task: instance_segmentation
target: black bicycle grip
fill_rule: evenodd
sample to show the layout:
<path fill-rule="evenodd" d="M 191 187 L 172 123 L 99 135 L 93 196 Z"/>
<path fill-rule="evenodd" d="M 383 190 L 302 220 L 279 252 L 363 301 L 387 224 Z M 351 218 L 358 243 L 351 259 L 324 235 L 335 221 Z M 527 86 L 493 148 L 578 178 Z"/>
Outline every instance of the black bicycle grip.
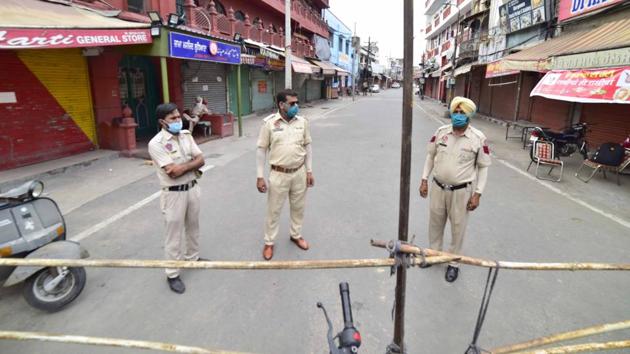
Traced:
<path fill-rule="evenodd" d="M 342 307 L 344 322 L 344 327 L 348 328 L 349 327 L 353 327 L 353 321 L 351 305 L 350 298 L 349 290 L 349 286 L 347 282 L 343 282 L 339 284 Z"/>

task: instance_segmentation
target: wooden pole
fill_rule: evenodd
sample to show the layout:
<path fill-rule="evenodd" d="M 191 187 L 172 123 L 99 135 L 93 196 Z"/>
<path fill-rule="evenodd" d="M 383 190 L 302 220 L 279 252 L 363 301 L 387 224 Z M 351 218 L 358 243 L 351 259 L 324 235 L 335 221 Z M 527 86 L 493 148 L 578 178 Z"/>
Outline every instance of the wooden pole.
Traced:
<path fill-rule="evenodd" d="M 410 196 L 411 150 L 413 91 L 413 0 L 404 0 L 404 33 L 403 86 L 402 119 L 401 156 L 399 220 L 398 239 L 405 242 L 408 240 L 409 208 Z M 393 343 L 388 348 L 388 353 L 405 353 L 404 332 L 406 289 L 406 267 L 399 266 L 396 274 L 394 329 Z"/>
<path fill-rule="evenodd" d="M 57 267 L 65 266 L 70 267 L 92 267 L 115 268 L 170 268 L 193 269 L 236 270 L 280 270 L 354 268 L 391 267 L 395 262 L 393 258 L 375 259 L 352 259 L 328 260 L 281 261 L 186 261 L 115 259 L 33 259 L 11 258 L 0 258 L 0 266 L 24 266 Z M 427 257 L 426 262 L 430 264 L 443 263 L 457 260 L 457 257 Z M 422 261 L 414 259 L 412 265 L 419 265 Z"/>
<path fill-rule="evenodd" d="M 285 0 L 285 89 L 292 89 L 292 47 L 291 42 L 292 29 L 291 22 L 291 0 Z"/>
<path fill-rule="evenodd" d="M 11 340 L 35 340 L 40 341 L 77 344 L 126 348 L 147 349 L 168 352 L 196 354 L 247 354 L 242 352 L 215 350 L 210 350 L 198 347 L 185 346 L 167 343 L 109 338 L 54 334 L 49 333 L 35 332 L 5 331 L 0 331 L 0 339 Z"/>
<path fill-rule="evenodd" d="M 543 349 L 533 350 L 535 351 L 517 352 L 512 353 L 514 354 L 564 354 L 569 353 L 590 352 L 606 350 L 619 349 L 625 349 L 630 348 L 630 340 L 624 340 L 622 341 L 602 342 L 588 343 Z"/>
<path fill-rule="evenodd" d="M 402 244 L 400 250 L 404 253 L 416 254 L 418 255 L 424 252 L 425 256 L 431 257 L 436 256 L 444 256 L 458 258 L 458 263 L 484 267 L 498 267 L 507 269 L 524 270 L 568 270 L 572 271 L 585 270 L 591 270 L 626 271 L 630 270 L 630 263 L 586 263 L 582 262 L 562 263 L 517 262 L 505 261 L 495 261 L 458 255 L 437 251 L 431 249 L 418 247 L 414 245 Z M 390 241 L 372 240 L 371 243 L 374 247 L 386 248 Z"/>
<path fill-rule="evenodd" d="M 567 332 L 560 333 L 535 339 L 529 341 L 511 345 L 497 348 L 491 351 L 492 354 L 506 354 L 515 352 L 521 350 L 542 346 L 561 341 L 565 341 L 608 332 L 630 328 L 630 320 L 614 323 L 604 324 Z"/>

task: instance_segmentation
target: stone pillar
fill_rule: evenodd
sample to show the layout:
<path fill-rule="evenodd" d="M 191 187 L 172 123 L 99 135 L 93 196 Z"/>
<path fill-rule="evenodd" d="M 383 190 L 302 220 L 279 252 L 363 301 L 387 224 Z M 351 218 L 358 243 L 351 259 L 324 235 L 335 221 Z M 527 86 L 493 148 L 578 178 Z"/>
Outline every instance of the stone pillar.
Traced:
<path fill-rule="evenodd" d="M 121 150 L 120 154 L 126 157 L 130 157 L 137 151 L 136 144 L 136 138 L 135 129 L 139 125 L 135 123 L 135 120 L 132 116 L 132 112 L 131 108 L 126 104 L 122 111 L 122 117 L 121 124 L 117 128 L 117 136 L 119 140 L 118 148 Z"/>

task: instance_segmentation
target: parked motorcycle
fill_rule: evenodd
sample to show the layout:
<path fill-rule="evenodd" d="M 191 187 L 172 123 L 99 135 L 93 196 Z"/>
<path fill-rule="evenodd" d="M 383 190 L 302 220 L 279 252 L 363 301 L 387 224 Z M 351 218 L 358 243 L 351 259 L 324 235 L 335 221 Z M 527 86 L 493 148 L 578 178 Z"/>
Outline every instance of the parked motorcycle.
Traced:
<path fill-rule="evenodd" d="M 66 240 L 66 228 L 64 219 L 57 205 L 52 199 L 43 197 L 44 184 L 40 181 L 31 181 L 0 195 L 0 257 L 77 259 L 89 257 L 88 252 L 75 242 Z M 53 267 L 20 266 L 16 267 L 0 267 L 0 279 L 7 279 L 2 286 L 7 287 L 24 282 L 23 295 L 28 303 L 35 308 L 50 312 L 58 311 L 71 302 L 80 294 L 86 284 L 86 273 L 83 267 Z"/>
<path fill-rule="evenodd" d="M 559 156 L 570 156 L 577 151 L 582 155 L 584 159 L 588 159 L 588 147 L 586 141 L 587 123 L 578 123 L 561 132 L 556 132 L 538 127 L 533 129 L 530 136 L 530 141 L 533 149 L 533 143 L 539 140 L 552 142 L 554 145 L 556 154 Z"/>

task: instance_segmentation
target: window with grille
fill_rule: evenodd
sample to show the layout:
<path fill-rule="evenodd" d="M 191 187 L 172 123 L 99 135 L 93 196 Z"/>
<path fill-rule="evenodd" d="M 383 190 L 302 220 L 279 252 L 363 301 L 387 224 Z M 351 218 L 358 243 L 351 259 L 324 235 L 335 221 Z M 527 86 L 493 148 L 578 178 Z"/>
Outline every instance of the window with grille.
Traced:
<path fill-rule="evenodd" d="M 342 50 L 343 44 L 343 39 L 340 35 L 339 37 L 338 40 L 338 49 L 341 50 Z"/>
<path fill-rule="evenodd" d="M 239 10 L 234 13 L 234 16 L 236 20 L 243 22 L 245 21 L 245 14 L 241 11 Z"/>
<path fill-rule="evenodd" d="M 127 5 L 128 11 L 139 13 L 144 13 L 145 11 L 145 1 L 143 0 L 127 0 Z"/>

